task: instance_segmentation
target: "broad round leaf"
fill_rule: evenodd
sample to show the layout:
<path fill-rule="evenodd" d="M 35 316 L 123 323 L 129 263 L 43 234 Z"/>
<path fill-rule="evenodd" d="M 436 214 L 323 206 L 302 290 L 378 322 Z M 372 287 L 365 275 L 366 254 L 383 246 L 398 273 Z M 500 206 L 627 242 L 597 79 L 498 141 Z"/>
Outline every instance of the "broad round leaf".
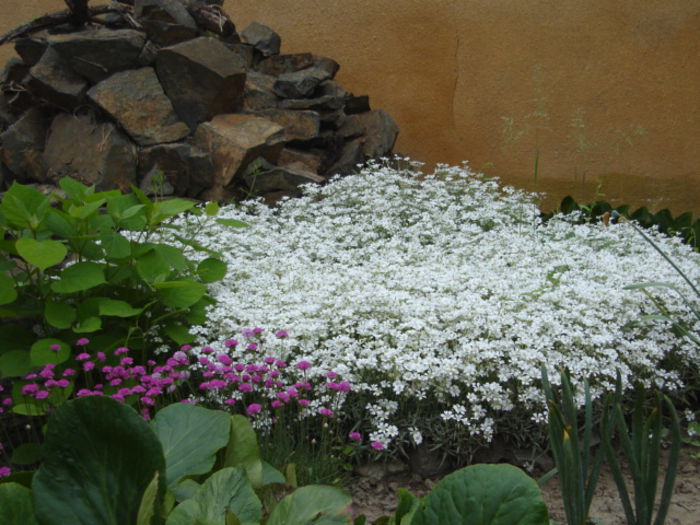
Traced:
<path fill-rule="evenodd" d="M 226 512 L 231 511 L 236 517 L 240 525 L 259 525 L 262 514 L 262 506 L 242 468 L 235 468 L 227 467 L 216 472 L 208 478 L 191 499 L 186 500 L 173 509 L 167 520 L 166 525 L 189 525 L 195 523 L 199 523 L 211 525 L 226 525 Z"/>
<path fill-rule="evenodd" d="M 227 266 L 224 262 L 216 258 L 210 257 L 200 262 L 197 268 L 197 273 L 202 281 L 206 283 L 210 283 L 222 280 L 226 273 Z"/>
<path fill-rule="evenodd" d="M 29 263 L 43 270 L 55 265 L 63 261 L 67 253 L 67 249 L 61 242 L 50 240 L 39 241 L 29 238 L 21 238 L 16 241 L 15 246 L 20 256 Z"/>
<path fill-rule="evenodd" d="M 44 447 L 45 461 L 35 475 L 32 484 L 36 513 L 39 520 L 45 525 L 91 525 L 135 523 L 143 494 L 157 471 L 163 477 L 165 464 L 160 443 L 148 425 L 133 409 L 110 398 L 89 396 L 73 400 L 58 408 L 49 421 Z"/>
<path fill-rule="evenodd" d="M 71 306 L 63 302 L 59 302 L 47 301 L 45 305 L 44 312 L 45 317 L 48 323 L 53 326 L 60 329 L 65 329 L 69 328 L 76 318 L 76 310 Z"/>
<path fill-rule="evenodd" d="M 73 327 L 73 331 L 76 333 L 92 333 L 97 331 L 101 329 L 102 325 L 101 319 L 96 316 L 92 316 L 81 320 L 76 323 Z"/>
<path fill-rule="evenodd" d="M 0 375 L 4 378 L 20 377 L 26 375 L 32 370 L 32 366 L 30 358 L 30 353 L 26 350 L 11 350 L 0 355 Z"/>
<path fill-rule="evenodd" d="M 174 403 L 158 411 L 152 424 L 153 430 L 161 442 L 166 462 L 166 484 L 172 489 L 181 477 L 207 473 L 214 466 L 216 452 L 227 444 L 229 437 L 229 415 L 223 412 L 184 403 Z"/>
<path fill-rule="evenodd" d="M 4 274 L 0 274 L 0 305 L 9 304 L 13 302 L 17 297 L 17 293 L 14 280 L 10 277 Z"/>
<path fill-rule="evenodd" d="M 350 516 L 350 506 L 352 502 L 351 498 L 342 491 L 334 487 L 317 485 L 307 485 L 296 490 L 291 494 L 287 496 L 275 507 L 266 525 L 306 525 L 310 523 L 317 525 L 335 525 L 352 523 Z"/>
<path fill-rule="evenodd" d="M 31 363 L 35 366 L 42 366 L 48 364 L 59 364 L 64 362 L 70 357 L 70 346 L 59 339 L 49 338 L 39 340 L 32 345 L 30 352 Z M 51 350 L 51 345 L 59 345 L 59 350 Z"/>
<path fill-rule="evenodd" d="M 0 484 L 0 522 L 4 525 L 36 525 L 37 523 L 32 505 L 31 493 L 29 489 L 17 483 L 10 482 Z"/>
<path fill-rule="evenodd" d="M 257 436 L 249 420 L 243 415 L 237 414 L 230 417 L 231 427 L 229 439 L 225 454 L 224 465 L 228 467 L 243 466 L 253 486 L 256 488 L 263 484 L 263 465 L 260 456 L 259 446 L 257 440 Z"/>
<path fill-rule="evenodd" d="M 36 463 L 41 459 L 43 450 L 41 443 L 24 443 L 13 450 L 12 456 L 10 462 L 17 465 L 30 465 Z"/>
<path fill-rule="evenodd" d="M 52 283 L 51 289 L 58 293 L 72 293 L 87 290 L 106 282 L 102 266 L 96 263 L 90 262 L 80 262 L 67 267 L 62 272 L 59 280 Z"/>
<path fill-rule="evenodd" d="M 97 299 L 99 315 L 104 316 L 112 316 L 125 318 L 132 317 L 141 313 L 143 309 L 132 307 L 128 302 L 102 297 Z"/>
<path fill-rule="evenodd" d="M 548 511 L 537 483 L 520 469 L 510 465 L 490 465 L 480 464 L 461 469 L 443 478 L 424 499 L 411 520 L 412 525 L 431 525 L 437 523 L 444 525 L 549 525 Z"/>
<path fill-rule="evenodd" d="M 46 414 L 46 402 L 32 399 L 29 399 L 24 402 L 18 403 L 12 406 L 12 412 L 20 415 L 29 416 L 42 416 Z"/>
<path fill-rule="evenodd" d="M 206 292 L 206 287 L 201 283 L 185 280 L 180 281 L 171 281 L 152 284 L 157 289 L 164 304 L 167 306 L 175 308 L 186 308 L 194 304 L 202 298 Z"/>

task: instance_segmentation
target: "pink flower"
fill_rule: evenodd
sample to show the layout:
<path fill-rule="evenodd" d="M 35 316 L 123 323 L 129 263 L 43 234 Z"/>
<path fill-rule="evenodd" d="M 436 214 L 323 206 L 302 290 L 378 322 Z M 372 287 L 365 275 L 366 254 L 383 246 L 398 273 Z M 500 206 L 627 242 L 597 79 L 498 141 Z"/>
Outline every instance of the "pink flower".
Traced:
<path fill-rule="evenodd" d="M 246 350 L 250 351 L 254 351 L 257 350 L 258 346 L 259 345 L 255 343 L 251 343 L 246 346 Z"/>
<path fill-rule="evenodd" d="M 191 350 L 192 346 L 187 344 L 180 346 L 180 350 L 183 352 L 186 352 L 190 350 Z"/>
<path fill-rule="evenodd" d="M 337 377 L 337 373 L 333 371 L 329 371 L 325 374 L 327 378 L 332 380 L 336 378 Z"/>
<path fill-rule="evenodd" d="M 49 349 L 55 352 L 56 352 L 60 351 L 61 347 L 61 345 L 59 344 L 51 344 L 49 347 Z"/>
<path fill-rule="evenodd" d="M 129 351 L 130 350 L 126 347 L 119 347 L 114 351 L 114 355 L 117 356 L 128 353 Z"/>
<path fill-rule="evenodd" d="M 78 346 L 84 346 L 88 344 L 89 344 L 90 340 L 87 338 L 80 338 L 76 341 L 75 345 Z"/>
<path fill-rule="evenodd" d="M 274 363 L 276 359 L 274 357 L 270 356 L 264 358 L 263 362 L 267 364 L 274 364 Z"/>
<path fill-rule="evenodd" d="M 97 352 L 97 358 L 100 362 L 104 362 L 106 360 L 106 356 L 105 353 L 101 352 Z"/>
<path fill-rule="evenodd" d="M 230 356 L 227 355 L 227 354 L 221 353 L 216 356 L 218 362 L 225 365 L 231 365 L 233 361 Z"/>
<path fill-rule="evenodd" d="M 278 408 L 284 406 L 284 404 L 282 401 L 278 400 L 274 400 L 271 402 L 271 406 L 274 408 Z"/>
<path fill-rule="evenodd" d="M 247 383 L 243 383 L 239 385 L 239 390 L 243 392 L 251 392 L 253 391 L 253 387 L 251 384 Z"/>
<path fill-rule="evenodd" d="M 319 409 L 319 414 L 326 417 L 332 418 L 334 414 L 332 410 L 327 408 L 323 408 Z"/>
<path fill-rule="evenodd" d="M 327 388 L 331 390 L 339 390 L 339 386 L 338 383 L 332 382 L 328 382 L 327 384 Z"/>
<path fill-rule="evenodd" d="M 348 382 L 344 381 L 343 381 L 339 383 L 338 384 L 338 389 L 343 392 L 347 392 L 351 390 L 351 386 Z"/>
<path fill-rule="evenodd" d="M 298 399 L 298 404 L 304 406 L 309 406 L 310 402 L 309 400 L 305 399 Z"/>
<path fill-rule="evenodd" d="M 233 339 L 229 339 L 225 341 L 224 344 L 227 348 L 235 347 L 239 344 L 237 340 Z"/>
<path fill-rule="evenodd" d="M 232 398 L 228 398 L 230 399 L 226 399 L 225 402 L 228 405 L 234 405 L 236 403 L 236 399 Z"/>
<path fill-rule="evenodd" d="M 375 441 L 371 443 L 371 447 L 376 450 L 379 451 L 383 450 L 385 448 L 384 444 L 378 441 Z"/>
<path fill-rule="evenodd" d="M 254 329 L 253 327 L 252 333 L 255 335 L 262 333 L 264 330 L 263 328 L 259 327 L 255 327 Z"/>
<path fill-rule="evenodd" d="M 125 357 L 120 360 L 120 365 L 123 366 L 129 366 L 133 364 L 133 358 L 131 357 Z"/>
<path fill-rule="evenodd" d="M 153 399 L 147 396 L 144 396 L 140 398 L 141 403 L 146 404 L 144 405 L 152 406 L 155 404 Z"/>
<path fill-rule="evenodd" d="M 302 360 L 295 365 L 297 369 L 304 371 L 308 369 L 312 366 L 311 363 L 305 360 Z"/>
<path fill-rule="evenodd" d="M 12 473 L 10 467 L 6 466 L 2 466 L 4 467 L 0 467 L 0 478 L 9 477 L 11 474 Z"/>
<path fill-rule="evenodd" d="M 21 391 L 23 396 L 26 396 L 35 394 L 39 389 L 40 388 L 38 384 L 34 383 L 33 383 L 28 384 L 23 386 Z"/>
<path fill-rule="evenodd" d="M 48 398 L 49 394 L 49 392 L 45 390 L 40 390 L 36 392 L 34 397 L 37 399 L 44 399 Z"/>
<path fill-rule="evenodd" d="M 82 352 L 84 353 L 80 353 L 76 356 L 76 360 L 80 361 L 84 361 L 88 359 L 91 357 L 89 353 L 88 353 Z"/>
<path fill-rule="evenodd" d="M 243 337 L 248 338 L 249 338 L 255 335 L 253 330 L 251 329 L 245 328 L 247 329 L 243 329 L 242 332 Z"/>
<path fill-rule="evenodd" d="M 360 433 L 358 432 L 350 432 L 348 435 L 349 439 L 354 440 L 352 441 L 360 442 L 362 441 L 362 437 Z"/>
<path fill-rule="evenodd" d="M 64 370 L 64 371 L 62 374 L 63 377 L 70 377 L 76 374 L 76 372 L 74 369 L 68 368 Z"/>
<path fill-rule="evenodd" d="M 61 388 L 65 388 L 69 386 L 70 382 L 66 379 L 61 379 L 56 381 L 56 385 Z"/>
<path fill-rule="evenodd" d="M 85 361 L 83 364 L 83 370 L 87 372 L 87 371 L 91 371 L 95 367 L 95 363 L 91 361 Z"/>
<path fill-rule="evenodd" d="M 283 361 L 279 360 L 278 359 L 275 363 L 275 366 L 279 368 L 285 368 L 287 367 L 287 363 Z"/>
<path fill-rule="evenodd" d="M 147 407 L 143 407 L 141 411 L 141 416 L 142 414 L 143 419 L 148 420 L 152 419 L 151 418 L 149 409 Z"/>
<path fill-rule="evenodd" d="M 290 398 L 289 394 L 288 394 L 285 392 L 278 392 L 276 395 L 277 398 L 282 401 L 286 403 L 287 402 L 289 402 Z"/>
<path fill-rule="evenodd" d="M 210 347 L 206 346 L 208 347 L 203 347 L 201 350 L 202 353 L 206 354 L 210 354 L 214 352 L 214 349 Z"/>
<path fill-rule="evenodd" d="M 281 338 L 286 338 L 288 337 L 288 333 L 284 330 L 280 330 L 276 332 L 275 333 L 274 335 L 278 338 L 283 339 Z"/>
<path fill-rule="evenodd" d="M 261 405 L 256 403 L 252 403 L 247 407 L 246 411 L 248 415 L 254 415 L 260 413 L 262 409 Z"/>

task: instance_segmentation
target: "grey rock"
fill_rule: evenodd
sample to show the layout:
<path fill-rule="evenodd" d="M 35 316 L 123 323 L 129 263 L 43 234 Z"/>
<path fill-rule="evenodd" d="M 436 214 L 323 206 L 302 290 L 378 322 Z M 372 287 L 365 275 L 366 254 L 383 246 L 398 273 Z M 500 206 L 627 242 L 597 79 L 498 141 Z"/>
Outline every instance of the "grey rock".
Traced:
<path fill-rule="evenodd" d="M 228 43 L 236 43 L 240 42 L 240 38 L 238 34 L 234 23 L 223 10 L 210 4 L 207 5 L 202 2 L 190 2 L 188 11 L 194 20 L 201 32 L 208 34 L 215 34 L 222 41 Z"/>
<path fill-rule="evenodd" d="M 134 14 L 146 31 L 150 39 L 162 46 L 168 46 L 194 38 L 198 31 L 197 25 L 182 2 L 178 0 L 135 0 L 134 7 Z"/>
<path fill-rule="evenodd" d="M 283 109 L 310 109 L 320 111 L 333 111 L 343 108 L 347 100 L 351 95 L 336 82 L 332 80 L 327 80 L 319 85 L 313 98 L 293 99 L 285 99 L 279 101 L 278 106 Z"/>
<path fill-rule="evenodd" d="M 426 478 L 444 475 L 451 470 L 451 464 L 444 455 L 431 451 L 429 447 L 422 443 L 409 453 L 409 465 L 412 472 Z"/>
<path fill-rule="evenodd" d="M 252 45 L 260 51 L 266 56 L 275 55 L 279 54 L 281 45 L 281 38 L 276 32 L 267 26 L 253 21 L 241 34 L 242 40 Z"/>
<path fill-rule="evenodd" d="M 398 127 L 394 121 L 385 110 L 375 110 L 369 112 L 358 114 L 348 116 L 344 123 L 338 131 L 338 134 L 346 138 L 357 137 L 362 136 L 362 148 L 363 154 L 367 157 L 376 157 L 389 154 L 392 150 L 398 135 Z"/>
<path fill-rule="evenodd" d="M 105 28 L 98 28 L 60 35 L 49 36 L 48 41 L 52 48 L 56 50 L 75 72 L 84 77 L 93 83 L 103 80 L 113 73 L 141 66 L 141 53 L 146 41 L 146 35 L 142 32 L 130 29 L 123 29 L 113 30 Z"/>
<path fill-rule="evenodd" d="M 342 148 L 340 154 L 334 162 L 326 169 L 322 171 L 325 176 L 342 175 L 347 175 L 358 171 L 358 166 L 364 163 L 366 159 L 363 153 L 363 147 L 361 139 L 356 139 L 346 143 Z"/>
<path fill-rule="evenodd" d="M 189 129 L 183 122 L 179 121 L 170 101 L 163 91 L 153 68 L 146 67 L 117 73 L 97 84 L 88 91 L 88 96 L 119 123 L 134 140 L 141 145 L 150 145 L 158 143 L 178 141 L 188 135 Z"/>
<path fill-rule="evenodd" d="M 328 72 L 318 67 L 311 67 L 302 70 L 290 73 L 283 73 L 277 79 L 273 87 L 275 94 L 282 98 L 292 99 L 305 98 L 310 97 L 320 83 L 331 78 Z"/>
<path fill-rule="evenodd" d="M 254 173 L 244 175 L 244 179 L 250 189 L 257 194 L 264 194 L 277 191 L 297 193 L 300 185 L 310 183 L 322 184 L 325 180 L 324 177 L 319 176 L 311 171 L 307 171 L 299 167 L 285 166 L 287 167 L 279 167 Z"/>
<path fill-rule="evenodd" d="M 29 74 L 25 82 L 34 95 L 44 99 L 54 105 L 67 110 L 71 110 L 83 102 L 85 92 L 88 86 L 87 82 L 81 77 L 75 73 L 56 51 L 48 47 L 39 61 L 29 70 Z"/>
<path fill-rule="evenodd" d="M 52 122 L 43 157 L 47 168 L 47 177 L 54 182 L 66 176 L 74 178 L 87 185 L 96 185 L 99 190 L 114 189 L 127 190 L 136 180 L 137 158 L 136 149 L 126 136 L 111 123 L 98 123 L 89 115 L 74 116 L 67 114 L 59 114 Z"/>
<path fill-rule="evenodd" d="M 326 57 L 309 53 L 297 53 L 271 56 L 262 60 L 256 65 L 256 69 L 260 72 L 275 76 L 279 76 L 283 74 L 296 72 L 311 67 L 316 67 L 328 72 L 329 78 L 333 78 L 339 69 L 339 64 L 331 58 Z"/>
<path fill-rule="evenodd" d="M 208 37 L 200 37 L 177 45 L 161 49 L 156 60 L 156 70 L 161 83 L 177 114 L 193 131 L 199 123 L 210 119 L 217 114 L 233 112 L 242 105 L 246 75 L 246 67 L 242 58 L 216 39 Z"/>
<path fill-rule="evenodd" d="M 224 188 L 230 184 L 238 173 L 253 160 L 261 156 L 274 163 L 277 159 L 283 146 L 283 127 L 269 120 L 250 115 L 238 114 L 226 114 L 214 117 L 211 121 L 200 124 L 195 133 L 193 139 L 194 144 L 202 150 L 211 154 L 214 167 L 214 187 Z"/>
<path fill-rule="evenodd" d="M 153 168 L 142 177 L 139 184 L 139 189 L 147 195 L 159 197 L 166 196 L 173 196 L 175 191 L 173 186 L 165 175 L 164 172 L 157 168 Z"/>
<path fill-rule="evenodd" d="M 38 62 L 48 46 L 47 40 L 42 36 L 33 35 L 35 36 L 20 39 L 15 42 L 15 50 L 25 64 L 32 66 Z"/>
<path fill-rule="evenodd" d="M 248 44 L 242 43 L 224 43 L 227 47 L 241 58 L 246 69 L 248 71 L 252 68 L 256 57 L 256 51 L 254 47 Z"/>
<path fill-rule="evenodd" d="M 48 126 L 48 122 L 42 111 L 36 107 L 30 109 L 0 135 L 0 158 L 5 166 L 18 178 L 25 180 L 42 181 L 46 179 L 46 169 L 42 158 Z"/>
<path fill-rule="evenodd" d="M 361 96 L 351 96 L 346 102 L 344 109 L 345 113 L 348 115 L 367 112 L 372 110 L 369 103 L 369 98 L 366 94 Z"/>
<path fill-rule="evenodd" d="M 204 190 L 212 186 L 214 168 L 211 155 L 188 143 L 174 143 L 170 144 L 162 144 L 142 149 L 139 153 L 139 174 L 144 179 L 159 171 L 163 174 L 165 182 L 172 187 L 174 195 L 196 198 Z"/>
<path fill-rule="evenodd" d="M 319 134 L 320 126 L 320 117 L 318 113 L 313 111 L 303 110 L 266 109 L 257 111 L 254 113 L 259 116 L 277 123 L 284 128 L 283 140 L 286 142 L 294 140 L 298 140 L 302 141 L 309 140 L 315 137 Z"/>
<path fill-rule="evenodd" d="M 278 158 L 278 164 L 281 166 L 293 165 L 297 166 L 302 165 L 306 170 L 316 174 L 318 174 L 322 161 L 322 151 L 305 151 L 288 147 L 282 149 Z"/>
<path fill-rule="evenodd" d="M 247 75 L 244 90 L 243 109 L 247 111 L 254 111 L 273 108 L 276 108 L 279 100 L 272 90 L 276 77 L 251 71 Z"/>

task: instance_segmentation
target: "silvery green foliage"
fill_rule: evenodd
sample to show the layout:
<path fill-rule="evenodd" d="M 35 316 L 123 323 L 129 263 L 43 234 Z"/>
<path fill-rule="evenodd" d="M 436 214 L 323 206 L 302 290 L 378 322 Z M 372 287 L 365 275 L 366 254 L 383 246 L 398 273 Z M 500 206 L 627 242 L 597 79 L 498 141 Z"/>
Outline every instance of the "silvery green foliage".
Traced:
<path fill-rule="evenodd" d="M 698 348 L 671 335 L 668 324 L 640 322 L 640 316 L 657 312 L 643 293 L 623 289 L 627 285 L 648 280 L 679 282 L 676 272 L 627 224 L 577 224 L 561 215 L 542 225 L 533 195 L 504 186 L 462 167 L 438 166 L 434 174 L 424 177 L 417 171 L 373 164 L 356 175 L 334 180 L 325 187 L 306 186 L 303 198 L 284 201 L 276 210 L 257 202 L 223 208 L 219 216 L 240 219 L 252 226 L 242 229 L 228 228 L 213 221 L 197 241 L 224 253 L 229 270 L 226 279 L 210 287 L 218 303 L 210 312 L 207 325 L 195 329 L 202 343 L 219 349 L 225 339 L 250 326 L 287 330 L 292 338 L 267 349 L 281 358 L 310 360 L 318 373 L 332 369 L 372 396 L 366 410 L 372 420 L 371 439 L 388 444 L 400 434 L 420 436 L 420 421 L 401 421 L 399 405 L 423 399 L 444 423 L 463 428 L 468 435 L 489 439 L 509 414 L 529 414 L 534 422 L 544 422 L 544 399 L 540 386 L 540 366 L 544 364 L 553 378 L 561 366 L 569 368 L 574 385 L 589 375 L 594 398 L 613 386 L 618 366 L 626 383 L 637 377 L 666 388 L 678 388 L 683 367 L 698 365 Z M 700 256 L 679 241 L 651 232 L 653 238 L 695 282 L 700 281 Z M 677 296 L 662 292 L 665 303 L 697 330 Z"/>

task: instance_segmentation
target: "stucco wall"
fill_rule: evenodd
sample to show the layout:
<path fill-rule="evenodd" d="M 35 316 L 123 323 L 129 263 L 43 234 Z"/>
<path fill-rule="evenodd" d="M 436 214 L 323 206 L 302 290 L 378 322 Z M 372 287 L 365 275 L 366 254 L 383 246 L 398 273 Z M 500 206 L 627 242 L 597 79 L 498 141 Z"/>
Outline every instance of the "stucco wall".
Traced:
<path fill-rule="evenodd" d="M 469 161 L 471 166 L 522 185 L 564 193 L 578 190 L 580 197 L 592 197 L 598 176 L 605 175 L 601 193 L 628 201 L 646 198 L 657 209 L 669 202 L 676 210 L 700 208 L 700 0 L 443 0 L 227 0 L 226 10 L 241 30 L 253 19 L 266 24 L 282 34 L 283 52 L 310 51 L 332 57 L 342 65 L 338 80 L 355 94 L 369 94 L 373 107 L 388 109 L 402 129 L 396 150 L 428 163 Z M 0 4 L 0 33 L 43 12 L 64 8 L 61 0 L 3 0 Z M 9 56 L 11 47 L 0 48 L 0 59 Z M 538 165 L 537 184 L 533 183 L 536 158 Z"/>

